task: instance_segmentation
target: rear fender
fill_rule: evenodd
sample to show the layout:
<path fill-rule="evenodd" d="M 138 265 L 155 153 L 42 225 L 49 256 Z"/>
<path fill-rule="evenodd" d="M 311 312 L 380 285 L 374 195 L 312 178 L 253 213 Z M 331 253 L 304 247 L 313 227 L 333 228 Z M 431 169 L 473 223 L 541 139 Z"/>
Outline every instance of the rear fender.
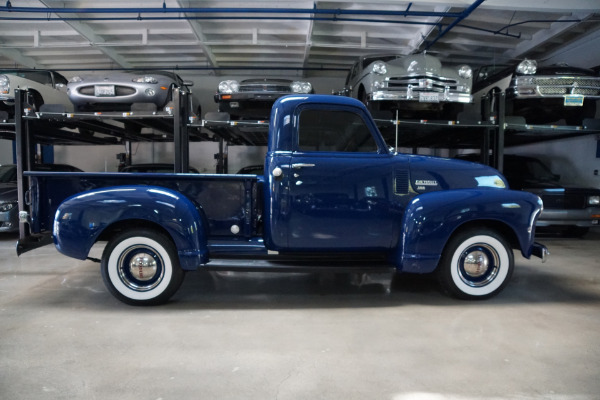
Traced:
<path fill-rule="evenodd" d="M 130 185 L 127 186 L 110 187 L 83 192 L 66 199 L 58 208 L 54 218 L 53 231 L 54 242 L 58 250 L 65 255 L 79 259 L 85 259 L 94 243 L 105 230 L 117 223 L 124 224 L 131 220 L 131 228 L 135 228 L 137 221 L 146 221 L 162 227 L 171 237 L 177 248 L 182 269 L 191 270 L 208 261 L 207 234 L 202 210 L 182 194 L 166 188 L 154 186 Z"/>
<path fill-rule="evenodd" d="M 415 197 L 407 207 L 403 219 L 403 228 L 397 261 L 398 269 L 405 272 L 426 273 L 432 272 L 437 266 L 445 246 L 453 233 L 466 224 L 472 225 L 478 223 L 485 225 L 491 223 L 503 227 L 513 234 L 524 257 L 529 258 L 533 253 L 535 222 L 541 211 L 542 205 L 539 197 L 526 192 L 498 189 L 461 189 L 426 193 Z"/>

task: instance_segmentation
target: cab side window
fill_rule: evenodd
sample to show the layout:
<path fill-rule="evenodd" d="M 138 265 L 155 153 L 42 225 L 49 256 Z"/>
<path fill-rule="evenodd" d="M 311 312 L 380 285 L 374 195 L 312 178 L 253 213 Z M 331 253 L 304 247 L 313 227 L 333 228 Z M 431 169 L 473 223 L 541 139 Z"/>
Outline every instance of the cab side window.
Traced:
<path fill-rule="evenodd" d="M 377 144 L 369 128 L 359 114 L 353 112 L 340 110 L 327 110 L 317 109 L 315 110 L 303 110 L 300 115 L 298 125 L 298 149 L 302 151 L 352 152 L 377 152 L 378 149 Z"/>

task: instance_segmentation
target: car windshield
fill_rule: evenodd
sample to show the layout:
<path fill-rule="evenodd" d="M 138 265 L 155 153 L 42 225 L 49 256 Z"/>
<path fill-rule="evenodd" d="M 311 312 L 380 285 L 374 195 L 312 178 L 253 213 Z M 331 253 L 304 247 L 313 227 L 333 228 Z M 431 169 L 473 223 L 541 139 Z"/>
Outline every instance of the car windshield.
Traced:
<path fill-rule="evenodd" d="M 530 180 L 532 179 L 541 182 L 554 182 L 558 180 L 558 176 L 553 173 L 547 166 L 537 159 L 521 159 L 517 162 L 511 162 L 505 163 L 504 172 L 505 176 L 515 178 Z"/>
<path fill-rule="evenodd" d="M 530 177 L 534 177 L 539 180 L 544 181 L 557 181 L 557 176 L 544 164 L 538 160 L 533 159 L 529 160 L 525 163 L 525 176 Z"/>
<path fill-rule="evenodd" d="M 17 179 L 16 174 L 16 166 L 12 165 L 3 165 L 1 166 L 0 167 L 0 183 L 15 182 L 16 182 Z"/>
<path fill-rule="evenodd" d="M 50 74 L 46 71 L 21 70 L 20 70 L 0 70 L 0 74 L 11 75 L 19 76 L 19 77 L 31 80 L 38 82 L 42 84 L 52 84 L 52 79 Z"/>

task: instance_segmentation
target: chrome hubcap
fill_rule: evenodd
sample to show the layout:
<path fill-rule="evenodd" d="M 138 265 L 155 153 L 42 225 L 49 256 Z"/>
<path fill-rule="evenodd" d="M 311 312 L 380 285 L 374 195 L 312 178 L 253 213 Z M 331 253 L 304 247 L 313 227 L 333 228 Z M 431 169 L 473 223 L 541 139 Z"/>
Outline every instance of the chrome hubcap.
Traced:
<path fill-rule="evenodd" d="M 461 255 L 458 266 L 459 270 L 460 278 L 467 285 L 473 287 L 480 287 L 488 284 L 496 278 L 500 267 L 500 258 L 496 250 L 490 245 L 483 243 L 479 243 L 468 247 Z"/>
<path fill-rule="evenodd" d="M 484 252 L 478 251 L 474 251 L 466 256 L 464 264 L 464 269 L 467 275 L 477 278 L 483 276 L 487 271 L 489 267 L 489 261 L 487 257 Z"/>
<path fill-rule="evenodd" d="M 156 274 L 157 270 L 157 263 L 149 253 L 141 252 L 134 255 L 131 260 L 129 266 L 130 274 L 136 279 L 140 281 L 148 281 L 154 278 Z"/>
<path fill-rule="evenodd" d="M 119 277 L 122 283 L 126 285 L 129 289 L 137 291 L 145 291 L 152 290 L 160 284 L 164 276 L 165 272 L 164 263 L 161 257 L 155 250 L 148 246 L 142 245 L 137 245 L 129 248 L 122 253 L 118 260 Z"/>

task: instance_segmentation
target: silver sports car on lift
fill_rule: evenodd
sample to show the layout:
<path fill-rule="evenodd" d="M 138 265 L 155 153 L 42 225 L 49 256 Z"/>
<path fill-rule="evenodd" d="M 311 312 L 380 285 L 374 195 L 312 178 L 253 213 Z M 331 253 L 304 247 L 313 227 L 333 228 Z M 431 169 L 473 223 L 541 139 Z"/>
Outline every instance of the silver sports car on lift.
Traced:
<path fill-rule="evenodd" d="M 133 103 L 140 103 L 155 104 L 157 111 L 162 111 L 172 99 L 173 88 L 182 88 L 188 92 L 192 82 L 185 81 L 172 71 L 110 71 L 99 74 L 81 75 L 71 78 L 67 86 L 69 98 L 78 111 L 129 111 Z"/>

